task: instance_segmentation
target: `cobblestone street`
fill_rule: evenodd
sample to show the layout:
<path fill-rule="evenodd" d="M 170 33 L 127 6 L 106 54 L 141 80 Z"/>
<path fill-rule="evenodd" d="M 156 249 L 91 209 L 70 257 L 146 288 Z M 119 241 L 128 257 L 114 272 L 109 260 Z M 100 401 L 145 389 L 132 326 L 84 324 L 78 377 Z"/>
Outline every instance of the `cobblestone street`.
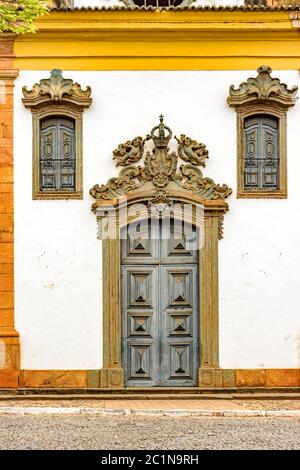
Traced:
<path fill-rule="evenodd" d="M 170 450 L 181 449 L 187 450 L 218 449 L 300 449 L 300 418 L 244 418 L 200 417 L 194 418 L 170 417 L 94 416 L 32 416 L 0 415 L 0 449 L 16 450 L 27 449 L 76 449 L 87 450 L 140 449 L 144 450 L 157 449 L 166 449 Z"/>

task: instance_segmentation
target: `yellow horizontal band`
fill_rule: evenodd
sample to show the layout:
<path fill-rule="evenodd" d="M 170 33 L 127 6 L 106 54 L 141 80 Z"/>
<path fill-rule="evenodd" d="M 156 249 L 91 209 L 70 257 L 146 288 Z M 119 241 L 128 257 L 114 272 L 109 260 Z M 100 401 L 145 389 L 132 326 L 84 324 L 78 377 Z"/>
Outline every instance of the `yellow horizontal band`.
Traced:
<path fill-rule="evenodd" d="M 252 69 L 265 62 L 275 69 L 300 69 L 300 35 L 288 13 L 284 11 L 262 12 L 176 11 L 153 12 L 147 11 L 68 11 L 66 12 L 54 12 L 38 21 L 39 32 L 35 34 L 20 36 L 15 40 L 15 67 L 25 70 L 48 70 L 54 67 L 72 70 L 211 70 Z"/>

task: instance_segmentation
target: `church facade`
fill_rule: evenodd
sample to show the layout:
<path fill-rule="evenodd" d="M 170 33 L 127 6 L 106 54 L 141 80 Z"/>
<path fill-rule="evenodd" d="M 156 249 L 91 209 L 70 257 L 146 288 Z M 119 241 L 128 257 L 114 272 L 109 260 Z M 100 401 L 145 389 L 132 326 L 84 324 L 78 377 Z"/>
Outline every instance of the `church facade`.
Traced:
<path fill-rule="evenodd" d="M 54 3 L 51 12 L 38 21 L 38 33 L 18 36 L 8 33 L 0 35 L 0 388 L 5 389 L 107 389 L 144 393 L 151 389 L 179 391 L 294 389 L 300 386 L 300 275 L 298 170 L 299 164 L 300 104 L 298 98 L 300 58 L 300 8 L 279 5 L 234 2 L 229 6 L 202 1 L 78 0 Z"/>

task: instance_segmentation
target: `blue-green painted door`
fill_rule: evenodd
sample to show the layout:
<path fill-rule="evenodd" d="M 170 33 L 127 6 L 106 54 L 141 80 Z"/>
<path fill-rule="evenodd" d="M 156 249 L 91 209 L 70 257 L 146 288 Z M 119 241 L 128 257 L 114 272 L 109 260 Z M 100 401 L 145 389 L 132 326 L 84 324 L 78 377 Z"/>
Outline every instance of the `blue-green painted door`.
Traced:
<path fill-rule="evenodd" d="M 158 223 L 152 228 L 144 227 L 137 234 L 123 233 L 122 248 L 122 360 L 125 373 L 126 385 L 143 387 L 156 386 L 196 386 L 197 369 L 199 365 L 199 253 L 195 246 L 200 246 L 198 241 L 191 245 L 187 237 L 183 236 L 182 231 L 175 223 L 167 224 Z"/>

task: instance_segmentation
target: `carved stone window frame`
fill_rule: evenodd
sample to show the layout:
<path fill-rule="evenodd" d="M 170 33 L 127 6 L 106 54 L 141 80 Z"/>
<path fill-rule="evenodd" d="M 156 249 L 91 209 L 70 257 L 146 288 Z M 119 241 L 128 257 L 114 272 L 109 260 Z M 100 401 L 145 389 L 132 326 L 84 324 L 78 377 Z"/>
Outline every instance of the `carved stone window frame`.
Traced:
<path fill-rule="evenodd" d="M 42 79 L 39 83 L 35 84 L 30 91 L 23 87 L 23 93 L 24 97 L 22 101 L 25 107 L 31 109 L 32 115 L 32 197 L 34 200 L 43 199 L 83 199 L 83 113 L 85 108 L 89 107 L 92 101 L 90 86 L 83 90 L 81 86 L 70 79 L 64 79 L 62 75 L 62 71 L 58 69 L 52 69 L 49 79 Z M 75 123 L 76 176 L 76 187 L 74 191 L 41 191 L 40 186 L 40 138 L 41 120 L 51 117 L 67 117 L 73 119 Z"/>
<path fill-rule="evenodd" d="M 245 105 L 237 110 L 237 195 L 238 198 L 287 198 L 287 131 L 287 120 L 286 111 L 272 103 L 268 102 L 264 104 L 252 105 Z M 256 116 L 259 115 L 263 115 L 278 118 L 278 137 L 279 159 L 279 189 L 270 191 L 254 190 L 248 190 L 244 188 L 244 123 L 247 118 Z"/>
<path fill-rule="evenodd" d="M 275 198 L 287 198 L 288 194 L 287 179 L 287 110 L 296 103 L 297 98 L 296 95 L 298 88 L 295 86 L 290 89 L 278 79 L 271 77 L 272 69 L 268 66 L 262 65 L 257 70 L 258 74 L 256 78 L 250 78 L 245 82 L 241 83 L 236 90 L 232 84 L 229 90 L 228 104 L 236 110 L 237 116 L 237 198 L 258 198 L 262 199 Z M 244 188 L 244 123 L 247 118 L 259 115 L 263 115 L 277 118 L 279 123 L 278 130 L 279 166 L 279 188 L 271 191 L 257 190 L 248 190 Z"/>
<path fill-rule="evenodd" d="M 218 244 L 223 234 L 223 218 L 229 207 L 225 199 L 233 192 L 226 184 L 218 185 L 210 178 L 204 176 L 198 166 L 205 166 L 205 161 L 208 157 L 208 151 L 204 145 L 182 134 L 177 138 L 178 148 L 177 152 L 169 153 L 168 143 L 172 136 L 172 130 L 163 123 L 163 116 L 160 116 L 160 124 L 156 126 L 146 138 L 138 137 L 119 145 L 113 153 L 117 166 L 122 166 L 119 176 L 111 178 L 105 185 L 94 185 L 89 192 L 96 201 L 91 207 L 98 220 L 98 238 L 102 240 L 103 286 L 103 367 L 98 371 L 92 371 L 89 376 L 89 382 L 93 387 L 108 388 L 124 388 L 125 384 L 121 353 L 121 230 L 129 223 L 143 220 L 140 215 L 134 216 L 130 209 L 133 204 L 143 205 L 151 216 L 153 207 L 158 208 L 157 217 L 164 217 L 164 207 L 187 203 L 193 207 L 193 212 L 185 220 L 200 228 L 199 285 L 200 298 L 199 313 L 199 333 L 200 343 L 199 352 L 198 387 L 214 386 L 220 382 L 222 375 L 219 365 L 219 329 Z M 194 218 L 195 208 L 201 204 L 203 210 L 203 218 Z M 114 229 L 104 236 L 103 221 Z M 152 151 L 145 151 L 144 147 L 150 139 L 153 143 Z M 144 165 L 135 166 L 143 157 Z M 178 166 L 179 159 L 186 163 Z"/>

